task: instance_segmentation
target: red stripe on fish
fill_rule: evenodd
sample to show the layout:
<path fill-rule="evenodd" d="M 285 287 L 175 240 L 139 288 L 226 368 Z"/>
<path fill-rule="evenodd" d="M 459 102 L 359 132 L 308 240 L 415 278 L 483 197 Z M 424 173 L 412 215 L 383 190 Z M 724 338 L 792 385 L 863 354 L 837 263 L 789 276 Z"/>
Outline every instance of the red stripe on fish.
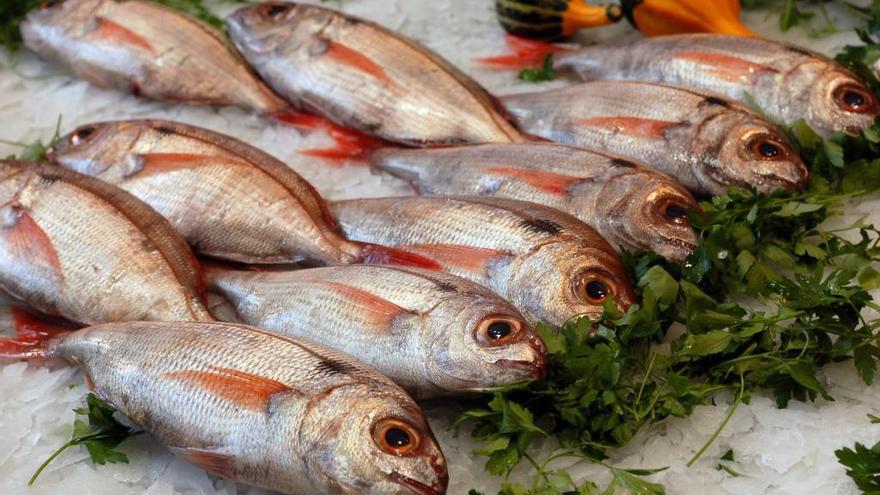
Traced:
<path fill-rule="evenodd" d="M 407 249 L 392 248 L 375 244 L 365 244 L 358 259 L 365 264 L 374 264 L 407 266 L 439 271 L 443 269 L 441 265 L 429 257 L 423 256 L 419 254 L 411 252 Z"/>
<path fill-rule="evenodd" d="M 741 58 L 723 54 L 693 51 L 695 52 L 680 52 L 675 54 L 674 58 L 690 61 L 702 65 L 711 67 L 717 76 L 728 80 L 737 81 L 744 77 L 760 73 L 778 73 L 778 70 L 772 67 L 754 62 Z"/>
<path fill-rule="evenodd" d="M 188 448 L 168 447 L 172 452 L 204 470 L 231 480 L 235 480 L 234 458 L 232 455 L 210 449 Z"/>
<path fill-rule="evenodd" d="M 487 167 L 486 172 L 516 178 L 532 186 L 552 194 L 563 196 L 568 196 L 568 188 L 573 185 L 584 181 L 584 179 L 567 175 L 550 172 L 512 167 L 499 166 L 495 167 Z"/>
<path fill-rule="evenodd" d="M 346 65 L 369 75 L 387 86 L 393 86 L 394 82 L 387 74 L 384 69 L 369 58 L 363 54 L 341 43 L 327 40 L 329 47 L 326 56 L 341 64 Z"/>
<path fill-rule="evenodd" d="M 456 268 L 478 274 L 485 274 L 489 264 L 492 260 L 506 253 L 498 250 L 457 245 L 433 244 L 416 244 L 399 247 L 400 248 L 434 260 L 445 267 Z"/>
<path fill-rule="evenodd" d="M 163 373 L 164 377 L 185 382 L 204 389 L 243 408 L 254 410 L 266 410 L 270 399 L 273 395 L 292 391 L 290 387 L 278 381 L 252 374 L 228 368 L 212 367 L 213 371 L 201 371 L 191 370 Z"/>
<path fill-rule="evenodd" d="M 96 18 L 97 23 L 97 27 L 92 33 L 97 39 L 115 43 L 122 43 L 135 46 L 146 50 L 155 55 L 155 49 L 146 39 L 133 31 L 117 23 L 102 17 Z"/>
<path fill-rule="evenodd" d="M 12 225 L 4 228 L 0 228 L 0 235 L 8 246 L 11 254 L 15 257 L 32 264 L 37 263 L 46 267 L 60 277 L 63 275 L 60 260 L 51 240 L 45 232 L 34 220 L 28 212 L 20 208 L 12 207 L 13 211 L 9 214 L 16 216 L 12 221 Z"/>
<path fill-rule="evenodd" d="M 361 289 L 340 283 L 336 282 L 320 281 L 321 285 L 327 286 L 353 300 L 360 310 L 359 314 L 363 316 L 370 321 L 379 324 L 389 324 L 394 318 L 409 311 L 387 300 Z"/>
<path fill-rule="evenodd" d="M 621 117 L 610 116 L 606 117 L 596 117 L 575 121 L 576 125 L 595 127 L 606 129 L 616 133 L 647 139 L 663 139 L 665 132 L 669 129 L 683 125 L 679 122 L 666 121 L 631 117 Z"/>

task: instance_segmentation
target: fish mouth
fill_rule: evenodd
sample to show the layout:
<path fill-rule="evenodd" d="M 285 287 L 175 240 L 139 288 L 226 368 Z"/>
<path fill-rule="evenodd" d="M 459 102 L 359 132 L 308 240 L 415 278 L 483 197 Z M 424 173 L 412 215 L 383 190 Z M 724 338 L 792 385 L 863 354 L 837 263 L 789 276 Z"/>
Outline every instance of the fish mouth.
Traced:
<path fill-rule="evenodd" d="M 772 183 L 787 189 L 799 191 L 804 189 L 807 184 L 807 178 L 805 177 L 802 179 L 797 180 L 793 180 L 785 178 L 775 175 L 769 175 L 763 177 Z"/>
<path fill-rule="evenodd" d="M 445 493 L 445 489 L 438 487 L 437 488 L 425 484 L 400 474 L 396 472 L 392 472 L 389 476 L 391 481 L 407 488 L 413 493 L 420 495 L 442 495 Z"/>
<path fill-rule="evenodd" d="M 523 371 L 534 377 L 536 379 L 541 380 L 545 379 L 547 374 L 545 359 L 541 359 L 533 361 L 500 360 L 495 362 L 495 364 L 502 367 L 519 371 Z"/>

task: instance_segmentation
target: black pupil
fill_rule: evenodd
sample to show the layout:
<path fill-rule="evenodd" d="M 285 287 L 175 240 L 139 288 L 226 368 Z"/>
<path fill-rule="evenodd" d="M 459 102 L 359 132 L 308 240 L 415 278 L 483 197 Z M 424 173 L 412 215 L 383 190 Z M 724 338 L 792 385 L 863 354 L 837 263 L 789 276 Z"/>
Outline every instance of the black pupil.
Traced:
<path fill-rule="evenodd" d="M 391 428 L 384 434 L 386 443 L 392 447 L 399 448 L 409 445 L 411 441 L 410 435 L 405 430 L 398 428 Z"/>
<path fill-rule="evenodd" d="M 487 332 L 489 337 L 493 340 L 498 340 L 508 336 L 512 331 L 511 325 L 506 322 L 496 322 L 489 325 Z"/>
<path fill-rule="evenodd" d="M 851 91 L 847 91 L 844 95 L 843 99 L 845 104 L 848 106 L 856 108 L 863 106 L 865 103 L 865 99 L 863 95 L 857 92 Z"/>
<path fill-rule="evenodd" d="M 591 298 L 596 300 L 600 300 L 604 299 L 607 295 L 608 290 L 606 285 L 602 282 L 596 281 L 592 281 L 587 284 L 586 289 L 587 293 Z"/>
<path fill-rule="evenodd" d="M 269 16 L 273 16 L 273 17 L 282 13 L 286 11 L 287 10 L 287 6 L 283 5 L 273 5 L 268 8 L 267 13 Z"/>
<path fill-rule="evenodd" d="M 77 138 L 82 140 L 87 138 L 94 133 L 94 128 L 86 128 L 79 130 L 76 135 Z"/>
<path fill-rule="evenodd" d="M 666 212 L 667 216 L 673 219 L 678 219 L 687 217 L 687 209 L 681 205 L 677 204 L 671 204 L 666 207 Z"/>
<path fill-rule="evenodd" d="M 770 143 L 761 143 L 758 148 L 759 153 L 764 157 L 769 158 L 773 158 L 778 156 L 781 152 L 779 148 L 776 144 Z"/>

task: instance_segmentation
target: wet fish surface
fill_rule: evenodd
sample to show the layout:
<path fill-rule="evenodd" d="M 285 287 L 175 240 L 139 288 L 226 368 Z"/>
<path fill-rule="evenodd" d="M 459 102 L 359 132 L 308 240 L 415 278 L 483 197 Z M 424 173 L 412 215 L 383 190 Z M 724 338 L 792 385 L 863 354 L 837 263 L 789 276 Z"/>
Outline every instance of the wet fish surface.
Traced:
<path fill-rule="evenodd" d="M 281 161 L 232 137 L 176 122 L 157 120 L 132 120 L 86 124 L 58 140 L 49 151 L 50 158 L 64 167 L 101 179 L 124 189 L 141 199 L 165 216 L 198 253 L 217 258 L 252 264 L 285 263 L 304 261 L 320 264 L 352 263 L 362 255 L 363 246 L 349 241 L 339 234 L 335 221 L 317 191 L 305 180 Z"/>
<path fill-rule="evenodd" d="M 421 410 L 405 392 L 381 374 L 346 355 L 325 347 L 251 327 L 226 323 L 164 322 L 133 322 L 98 325 L 50 339 L 17 355 L 31 358 L 60 357 L 84 368 L 87 386 L 100 398 L 110 403 L 174 453 L 208 471 L 231 480 L 290 494 L 396 494 L 439 495 L 445 493 L 448 478 L 445 460 Z M 16 357 L 16 352 L 10 352 L 9 341 L 0 341 L 0 357 Z"/>
<path fill-rule="evenodd" d="M 190 249 L 166 220 L 148 206 L 126 192 L 89 177 L 53 166 L 21 161 L 0 161 L 0 272 L 0 288 L 29 307 L 51 316 L 58 316 L 83 324 L 114 321 L 149 320 L 212 320 L 203 302 L 203 288 L 198 265 Z"/>
<path fill-rule="evenodd" d="M 688 211 L 699 211 L 699 205 L 689 192 L 671 178 L 630 160 L 584 149 L 548 143 L 519 143 L 515 144 L 494 144 L 428 149 L 403 149 L 387 148 L 376 151 L 370 157 L 371 165 L 407 181 L 423 195 L 464 195 L 508 198 L 534 202 L 566 212 L 591 226 L 614 246 L 630 250 L 649 249 L 671 260 L 682 261 L 697 246 L 697 236 L 688 221 Z"/>
<path fill-rule="evenodd" d="M 744 106 L 726 98 L 688 89 L 648 83 L 621 81 L 586 82 L 554 90 L 506 96 L 502 100 L 520 128 L 526 132 L 554 141 L 617 154 L 638 160 L 675 178 L 692 191 L 702 195 L 720 195 L 732 186 L 753 186 L 761 192 L 769 193 L 778 188 L 802 189 L 807 184 L 808 172 L 800 157 L 781 130 Z"/>
<path fill-rule="evenodd" d="M 390 141 L 410 145 L 432 145 L 519 141 L 524 138 L 497 110 L 494 99 L 474 81 L 428 49 L 375 23 L 319 6 L 286 2 L 268 2 L 243 7 L 230 16 L 227 22 L 230 37 L 240 52 L 266 83 L 298 108 L 322 115 L 343 126 Z"/>
<path fill-rule="evenodd" d="M 444 271 L 469 279 L 489 288 L 509 301 L 531 321 L 543 321 L 555 326 L 578 314 L 595 318 L 602 314 L 604 301 L 611 296 L 624 308 L 634 301 L 634 295 L 622 264 L 611 245 L 594 230 L 574 217 L 554 209 L 532 203 L 500 198 L 448 197 L 436 196 L 367 199 L 333 202 L 330 206 L 346 236 L 354 240 L 381 243 L 431 259 Z"/>
<path fill-rule="evenodd" d="M 354 265 L 291 271 L 251 272 L 212 267 L 207 270 L 208 290 L 222 295 L 234 306 L 236 315 L 245 323 L 317 342 L 342 351 L 370 365 L 402 386 L 415 397 L 422 398 L 482 391 L 506 385 L 531 381 L 545 375 L 546 351 L 539 337 L 514 307 L 487 289 L 467 280 L 440 272 L 398 267 Z"/>
<path fill-rule="evenodd" d="M 222 33 L 177 11 L 150 1 L 132 0 L 67 0 L 33 10 L 21 24 L 21 33 L 26 46 L 44 58 L 73 72 L 76 76 L 101 87 L 118 89 L 151 99 L 194 104 L 229 105 L 260 113 L 274 113 L 290 106 L 267 88 L 227 44 Z"/>
<path fill-rule="evenodd" d="M 880 110 L 877 98 L 862 79 L 836 62 L 818 53 L 796 46 L 766 39 L 712 34 L 687 34 L 636 39 L 575 50 L 555 56 L 555 68 L 573 72 L 585 80 L 642 80 L 696 88 L 722 94 L 746 103 L 752 98 L 755 104 L 775 121 L 788 125 L 801 118 L 816 131 L 826 137 L 836 131 L 855 132 L 872 125 Z"/>

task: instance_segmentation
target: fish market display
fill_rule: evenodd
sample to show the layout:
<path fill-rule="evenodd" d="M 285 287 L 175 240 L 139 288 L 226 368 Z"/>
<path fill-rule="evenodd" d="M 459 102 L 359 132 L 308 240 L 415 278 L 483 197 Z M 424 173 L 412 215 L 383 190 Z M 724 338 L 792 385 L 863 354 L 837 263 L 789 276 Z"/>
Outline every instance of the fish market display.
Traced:
<path fill-rule="evenodd" d="M 231 39 L 247 61 L 273 89 L 299 108 L 322 115 L 343 126 L 390 141 L 411 145 L 432 145 L 521 141 L 523 137 L 497 111 L 493 98 L 475 82 L 435 54 L 420 45 L 374 23 L 319 6 L 284 2 L 269 2 L 242 7 L 226 20 Z"/>
<path fill-rule="evenodd" d="M 250 327 L 225 323 L 161 322 L 132 322 L 100 325 L 32 344 L 30 349 L 10 349 L 8 341 L 0 341 L 0 357 L 60 357 L 85 368 L 87 386 L 97 395 L 115 406 L 174 453 L 212 473 L 234 480 L 289 494 L 404 494 L 439 495 L 446 492 L 447 478 L 445 460 L 419 407 L 405 392 L 379 373 L 347 356 L 325 347 Z"/>
<path fill-rule="evenodd" d="M 501 198 L 441 197 L 400 197 L 343 201 L 331 203 L 331 208 L 346 236 L 354 240 L 381 243 L 431 259 L 442 269 L 484 285 L 509 301 L 529 319 L 557 325 L 576 315 L 600 316 L 607 297 L 613 297 L 620 306 L 627 307 L 634 301 L 634 295 L 624 270 L 613 248 L 594 230 L 570 215 L 541 205 Z"/>
<path fill-rule="evenodd" d="M 600 45 L 557 54 L 555 66 L 561 70 L 572 71 L 583 79 L 628 80 L 652 81 L 696 88 L 726 95 L 731 98 L 746 102 L 751 98 L 763 112 L 779 123 L 788 124 L 802 118 L 818 133 L 827 136 L 836 131 L 855 132 L 871 125 L 880 113 L 877 97 L 859 77 L 827 57 L 803 48 L 766 39 L 708 34 L 687 34 L 632 40 Z"/>
<path fill-rule="evenodd" d="M 311 340 L 345 352 L 373 367 L 395 381 L 417 398 L 479 391 L 541 378 L 545 372 L 546 352 L 542 342 L 516 309 L 489 290 L 466 280 L 439 272 L 382 266 L 338 266 L 294 271 L 246 272 L 211 267 L 207 272 L 209 290 L 223 295 L 234 307 L 236 315 L 245 323 Z"/>
<path fill-rule="evenodd" d="M 782 132 L 753 111 L 725 98 L 675 87 L 639 82 L 601 81 L 573 85 L 558 90 L 512 95 L 502 100 L 520 128 L 526 132 L 555 141 L 614 153 L 639 160 L 674 177 L 694 192 L 707 195 L 724 193 L 729 187 L 751 185 L 760 191 L 768 193 L 779 187 L 802 189 L 807 183 L 807 169 Z"/>
<path fill-rule="evenodd" d="M 198 266 L 189 248 L 167 221 L 148 206 L 126 192 L 89 177 L 53 166 L 17 161 L 0 161 L 0 288 L 31 308 L 51 316 L 58 316 L 83 324 L 116 321 L 145 320 L 212 320 L 202 301 L 203 289 Z"/>
<path fill-rule="evenodd" d="M 349 263 L 362 259 L 371 252 L 362 245 L 348 241 L 337 232 L 336 225 L 323 200 L 311 185 L 282 162 L 267 154 L 231 137 L 175 122 L 152 120 L 134 120 L 83 125 L 57 141 L 49 152 L 50 158 L 67 168 L 98 178 L 123 188 L 147 203 L 168 219 L 197 252 L 204 255 L 246 263 L 284 263 L 304 260 L 320 264 Z"/>
<path fill-rule="evenodd" d="M 65 67 L 79 77 L 101 87 L 115 88 L 152 99 L 193 104 L 231 105 L 260 113 L 272 114 L 290 106 L 266 87 L 227 45 L 222 34 L 212 28 L 177 11 L 150 1 L 134 0 L 67 0 L 60 2 L 51 2 L 31 12 L 21 26 L 21 33 L 26 45 L 47 60 Z"/>
<path fill-rule="evenodd" d="M 594 228 L 614 246 L 621 246 L 629 250 L 650 249 L 672 260 L 681 261 L 696 247 L 697 237 L 687 219 L 688 210 L 700 210 L 697 202 L 683 187 L 669 177 L 634 162 L 584 149 L 546 143 L 520 143 L 516 144 L 492 144 L 431 149 L 382 149 L 370 154 L 371 165 L 406 180 L 422 194 L 452 194 L 509 198 L 530 201 L 558 209 L 574 216 Z"/>

